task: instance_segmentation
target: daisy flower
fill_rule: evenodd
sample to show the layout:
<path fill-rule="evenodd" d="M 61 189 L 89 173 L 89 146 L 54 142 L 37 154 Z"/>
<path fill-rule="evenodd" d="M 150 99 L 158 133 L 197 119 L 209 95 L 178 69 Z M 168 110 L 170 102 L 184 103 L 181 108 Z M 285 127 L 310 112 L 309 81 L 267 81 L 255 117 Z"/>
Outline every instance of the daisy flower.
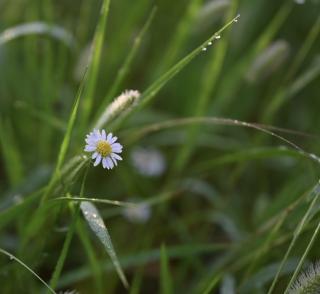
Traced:
<path fill-rule="evenodd" d="M 122 152 L 122 148 L 123 148 L 121 144 L 116 142 L 118 137 L 113 136 L 112 133 L 106 134 L 105 130 L 99 130 L 95 129 L 94 131 L 87 135 L 85 140 L 87 144 L 86 145 L 84 151 L 93 153 L 91 158 L 95 160 L 94 166 L 97 166 L 101 161 L 103 168 L 111 169 L 117 165 L 117 161 L 123 159 L 117 154 Z"/>

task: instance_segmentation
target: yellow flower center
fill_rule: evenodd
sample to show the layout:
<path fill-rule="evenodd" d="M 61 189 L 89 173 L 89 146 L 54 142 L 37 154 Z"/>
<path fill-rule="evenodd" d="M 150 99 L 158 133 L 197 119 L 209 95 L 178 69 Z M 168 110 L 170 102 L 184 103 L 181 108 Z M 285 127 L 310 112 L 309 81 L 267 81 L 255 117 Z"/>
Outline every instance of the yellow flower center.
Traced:
<path fill-rule="evenodd" d="M 109 155 L 112 151 L 112 149 L 110 145 L 107 141 L 101 140 L 97 142 L 96 149 L 99 154 L 101 154 L 101 156 L 105 157 Z"/>

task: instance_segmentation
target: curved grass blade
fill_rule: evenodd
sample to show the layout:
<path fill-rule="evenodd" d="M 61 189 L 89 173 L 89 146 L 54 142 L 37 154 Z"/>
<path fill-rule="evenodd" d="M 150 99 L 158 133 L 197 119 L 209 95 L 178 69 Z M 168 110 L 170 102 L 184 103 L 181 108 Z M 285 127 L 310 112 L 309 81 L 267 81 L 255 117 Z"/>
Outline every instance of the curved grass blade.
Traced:
<path fill-rule="evenodd" d="M 0 249 L 0 253 L 1 253 L 9 257 L 11 259 L 9 260 L 14 260 L 24 267 L 26 269 L 40 281 L 41 281 L 42 285 L 43 283 L 51 293 L 56 293 L 42 278 L 29 267 L 22 261 L 10 253 L 5 250 L 1 248 Z"/>
<path fill-rule="evenodd" d="M 50 24 L 43 22 L 32 22 L 28 23 L 22 24 L 6 29 L 0 35 L 0 47 L 8 42 L 23 36 L 36 35 L 48 35 L 64 43 L 64 44 L 72 49 L 74 49 L 76 45 L 76 41 L 71 33 L 61 27 L 57 25 Z"/>
<path fill-rule="evenodd" d="M 119 261 L 115 251 L 113 247 L 111 239 L 107 229 L 97 209 L 92 203 L 85 201 L 81 203 L 80 207 L 87 222 L 92 230 L 96 235 L 104 246 L 111 259 L 112 262 L 124 286 L 128 289 L 129 285 L 122 269 Z"/>
<path fill-rule="evenodd" d="M 234 126 L 238 126 L 255 129 L 262 132 L 274 137 L 284 142 L 298 151 L 302 155 L 319 164 L 320 164 L 320 158 L 315 155 L 316 154 L 309 153 L 304 150 L 296 144 L 270 130 L 271 129 L 276 129 L 273 127 L 269 127 L 265 125 L 261 125 L 232 119 L 225 118 L 211 117 L 197 117 L 195 118 L 186 118 L 176 119 L 150 125 L 146 127 L 141 129 L 132 135 L 128 142 L 133 142 L 138 140 L 150 133 L 156 132 L 161 130 L 198 123 L 211 125 L 212 124 L 217 125 Z"/>

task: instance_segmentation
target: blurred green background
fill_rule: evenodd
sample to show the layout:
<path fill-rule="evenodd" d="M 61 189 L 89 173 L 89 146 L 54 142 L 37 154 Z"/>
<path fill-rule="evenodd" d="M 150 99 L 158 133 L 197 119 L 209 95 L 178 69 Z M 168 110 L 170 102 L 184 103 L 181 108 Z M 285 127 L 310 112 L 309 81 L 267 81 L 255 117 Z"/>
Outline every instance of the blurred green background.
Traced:
<path fill-rule="evenodd" d="M 273 293 L 283 293 L 291 277 L 300 271 L 299 261 L 305 252 L 300 268 L 319 260 L 317 229 L 319 218 L 318 187 L 311 191 L 319 177 L 319 161 L 313 154 L 319 154 L 320 62 L 320 1 L 184 0 L 123 0 L 111 1 L 85 0 L 0 0 L 0 247 L 16 256 L 52 286 L 52 276 L 63 247 L 66 254 L 54 288 L 57 292 L 71 290 L 84 293 L 267 293 L 293 237 L 299 235 L 274 285 Z M 103 125 L 107 132 L 112 131 L 124 147 L 123 158 L 118 167 L 111 171 L 95 167 L 82 158 L 85 137 L 109 103 L 126 89 L 139 90 L 142 94 L 140 102 L 130 116 L 121 116 Z M 56 197 L 71 197 L 76 195 L 93 198 L 146 203 L 141 209 L 132 210 L 99 203 L 95 204 L 105 222 L 121 265 L 130 285 L 129 291 L 124 288 L 105 249 L 78 213 L 77 202 L 62 201 L 57 205 L 49 204 Z M 46 288 L 36 277 L 8 256 L 0 255 L 0 293 L 44 293 Z M 159 88 L 152 88 L 180 60 L 200 45 L 239 13 L 241 17 L 232 23 L 209 45 L 201 46 L 196 57 L 186 66 L 179 65 L 179 74 L 168 78 Z M 69 130 L 68 123 L 80 84 L 84 85 L 74 126 Z M 62 165 L 56 163 L 63 138 L 70 140 Z M 273 131 L 298 145 L 301 150 L 261 130 L 270 130 L 270 126 L 278 126 Z M 228 121 L 182 120 L 188 117 L 224 117 Z M 300 232 L 295 231 L 309 207 L 310 211 Z M 244 128 L 234 120 L 263 124 Z M 42 200 L 49 203 L 43 210 L 38 207 Z"/>

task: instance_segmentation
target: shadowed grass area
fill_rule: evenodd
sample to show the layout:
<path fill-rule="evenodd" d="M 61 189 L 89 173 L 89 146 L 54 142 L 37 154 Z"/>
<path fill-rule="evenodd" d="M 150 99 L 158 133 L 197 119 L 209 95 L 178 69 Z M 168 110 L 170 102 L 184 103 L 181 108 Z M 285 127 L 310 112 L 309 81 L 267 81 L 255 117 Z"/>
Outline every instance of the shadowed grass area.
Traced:
<path fill-rule="evenodd" d="M 41 1 L 3 0 L 0 4 L 1 13 L 0 32 L 0 262 L 1 293 L 164 293 L 223 293 L 312 293 L 319 280 L 318 265 L 309 266 L 319 260 L 319 150 L 320 144 L 319 127 L 320 33 L 319 1 L 183 0 L 172 1 L 122 0 Z"/>

